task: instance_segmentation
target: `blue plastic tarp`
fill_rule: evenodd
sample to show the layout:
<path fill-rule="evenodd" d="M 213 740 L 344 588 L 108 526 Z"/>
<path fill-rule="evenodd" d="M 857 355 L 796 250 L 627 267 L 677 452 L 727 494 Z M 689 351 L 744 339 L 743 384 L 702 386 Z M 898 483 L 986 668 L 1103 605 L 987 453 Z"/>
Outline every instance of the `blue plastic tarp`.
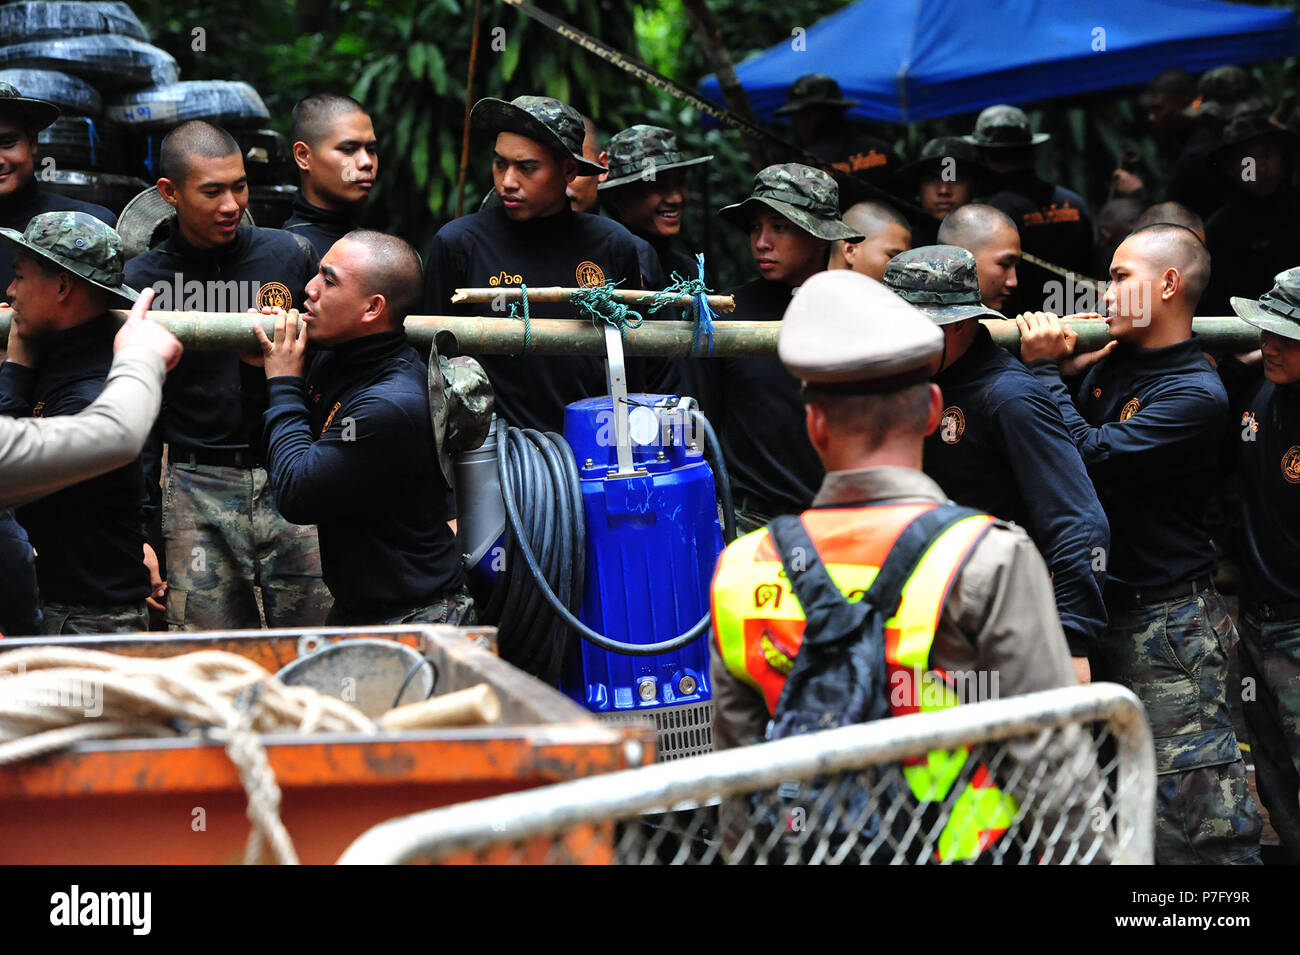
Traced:
<path fill-rule="evenodd" d="M 860 0 L 738 66 L 736 72 L 759 118 L 768 120 L 784 101 L 786 88 L 800 76 L 815 72 L 833 75 L 848 97 L 861 102 L 849 112 L 861 118 L 905 122 L 979 110 L 995 103 L 1025 104 L 1110 88 L 1144 84 L 1165 69 L 1177 67 L 1192 72 L 1290 55 L 1300 51 L 1300 30 L 1292 10 L 1206 0 Z M 720 105 L 723 101 L 715 76 L 700 82 L 700 93 Z"/>

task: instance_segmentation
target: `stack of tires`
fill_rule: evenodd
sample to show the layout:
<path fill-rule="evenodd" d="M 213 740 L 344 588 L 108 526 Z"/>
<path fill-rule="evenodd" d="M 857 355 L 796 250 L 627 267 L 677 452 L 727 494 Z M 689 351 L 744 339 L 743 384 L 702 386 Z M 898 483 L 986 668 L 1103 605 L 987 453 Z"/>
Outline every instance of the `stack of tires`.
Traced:
<path fill-rule="evenodd" d="M 247 83 L 235 81 L 182 81 L 119 94 L 108 101 L 105 111 L 110 120 L 126 128 L 131 149 L 129 160 L 137 173 L 152 182 L 159 177 L 159 153 L 162 139 L 171 128 L 188 120 L 203 119 L 226 128 L 240 145 L 248 178 L 250 211 L 258 225 L 279 227 L 290 214 L 296 187 L 285 184 L 294 176 L 291 150 L 285 136 L 266 127 L 270 114 L 256 90 Z"/>
<path fill-rule="evenodd" d="M 296 188 L 286 184 L 296 179 L 287 138 L 268 127 L 269 113 L 257 92 L 246 83 L 226 81 L 181 81 L 174 57 L 149 43 L 146 29 L 126 3 L 73 0 L 25 0 L 0 6 L 0 81 L 12 84 L 24 95 L 55 102 L 63 112 L 59 120 L 40 133 L 36 172 L 44 188 L 120 211 L 129 200 L 159 178 L 158 152 L 162 137 L 176 124 L 191 119 L 205 119 L 226 127 L 241 145 L 250 182 L 250 212 L 260 225 L 278 226 L 288 217 Z"/>

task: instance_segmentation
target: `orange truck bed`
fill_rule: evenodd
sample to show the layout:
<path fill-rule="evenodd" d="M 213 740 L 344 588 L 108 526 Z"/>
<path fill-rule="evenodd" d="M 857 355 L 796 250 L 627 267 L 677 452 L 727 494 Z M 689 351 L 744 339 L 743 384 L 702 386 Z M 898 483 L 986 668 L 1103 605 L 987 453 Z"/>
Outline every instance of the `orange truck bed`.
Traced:
<path fill-rule="evenodd" d="M 2 640 L 0 651 L 44 645 L 71 645 L 133 655 L 165 656 L 216 648 L 245 655 L 273 671 L 324 642 L 360 636 L 398 640 L 427 654 L 439 670 L 438 693 L 486 682 L 499 694 L 503 711 L 500 725 L 380 734 L 318 734 L 263 737 L 282 797 L 281 815 L 303 863 L 332 863 L 361 832 L 388 818 L 453 803 L 646 764 L 654 761 L 654 732 L 650 727 L 602 724 L 559 692 L 498 659 L 477 643 L 492 638 L 491 630 L 444 627 L 410 627 L 357 630 L 275 631 Z M 68 751 L 0 769 L 0 863 L 99 864 L 240 863 L 250 826 L 245 814 L 247 799 L 236 770 L 219 742 L 190 738 L 85 742 Z"/>

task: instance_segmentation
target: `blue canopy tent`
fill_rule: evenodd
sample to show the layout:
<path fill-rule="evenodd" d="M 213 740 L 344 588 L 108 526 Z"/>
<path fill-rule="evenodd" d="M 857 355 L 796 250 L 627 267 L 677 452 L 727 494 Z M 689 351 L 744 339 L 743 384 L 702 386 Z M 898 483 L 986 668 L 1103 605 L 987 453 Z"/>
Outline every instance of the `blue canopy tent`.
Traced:
<path fill-rule="evenodd" d="M 805 36 L 788 39 L 738 66 L 736 72 L 759 119 L 772 119 L 774 110 L 784 103 L 786 88 L 802 74 L 829 73 L 841 84 L 847 97 L 861 101 L 849 114 L 863 119 L 908 122 L 973 111 L 1001 102 L 1020 104 L 1145 83 L 1165 69 L 1179 67 L 1195 73 L 1212 67 L 1283 57 L 1300 51 L 1300 30 L 1292 10 L 1206 0 L 860 0 L 809 27 Z M 708 76 L 699 86 L 702 96 L 719 103 L 723 101 L 716 77 Z"/>

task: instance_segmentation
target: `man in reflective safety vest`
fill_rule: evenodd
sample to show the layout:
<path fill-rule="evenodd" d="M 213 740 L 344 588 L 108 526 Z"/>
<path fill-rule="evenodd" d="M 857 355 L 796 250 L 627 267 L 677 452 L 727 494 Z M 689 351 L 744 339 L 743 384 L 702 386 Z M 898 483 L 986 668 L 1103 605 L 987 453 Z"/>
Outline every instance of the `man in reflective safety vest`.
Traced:
<path fill-rule="evenodd" d="M 946 500 L 943 491 L 921 472 L 924 438 L 937 427 L 943 407 L 940 389 L 930 381 L 941 360 L 943 336 L 922 314 L 874 281 L 849 270 L 815 274 L 786 309 L 778 350 L 785 367 L 804 382 L 807 432 L 828 473 L 811 509 L 802 514 L 802 524 L 833 580 L 850 599 L 861 597 L 907 523 Z M 886 623 L 886 659 L 891 711 L 896 715 L 1075 684 L 1075 678 L 1044 562 L 1024 530 L 978 513 L 952 524 L 925 553 L 904 587 L 898 610 Z M 805 619 L 767 529 L 737 539 L 720 557 L 712 587 L 715 745 L 721 750 L 762 740 L 804 636 Z M 940 857 L 969 860 L 993 841 L 1015 816 L 1016 802 L 978 769 L 952 807 L 939 846 Z M 966 760 L 965 751 L 932 753 L 904 769 L 910 788 L 919 802 L 946 800 Z"/>

